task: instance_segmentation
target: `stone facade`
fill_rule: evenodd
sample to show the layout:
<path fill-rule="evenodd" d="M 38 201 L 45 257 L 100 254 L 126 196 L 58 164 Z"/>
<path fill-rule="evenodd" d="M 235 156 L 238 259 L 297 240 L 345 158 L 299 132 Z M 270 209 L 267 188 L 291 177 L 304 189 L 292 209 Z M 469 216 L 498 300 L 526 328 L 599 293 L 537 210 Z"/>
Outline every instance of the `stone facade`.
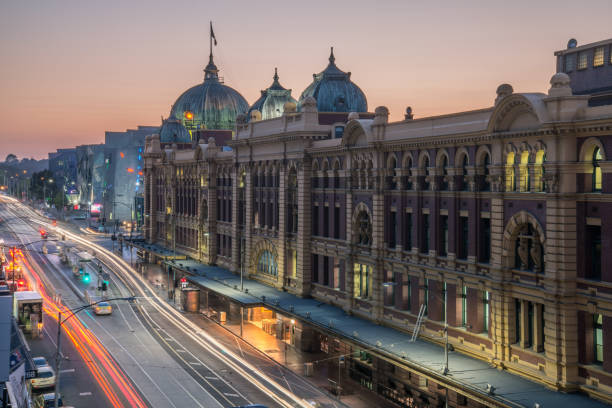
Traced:
<path fill-rule="evenodd" d="M 559 72 L 552 78 L 549 93 L 516 94 L 507 83 L 499 87 L 494 106 L 476 111 L 389 123 L 387 108 L 378 107 L 373 115 L 349 113 L 342 122 L 323 125 L 314 98 L 302 100 L 300 112 L 291 111 L 278 118 L 260 121 L 238 120 L 230 151 L 224 151 L 213 142 L 181 149 L 160 143 L 158 136 L 147 137 L 145 151 L 145 231 L 148 242 L 156 242 L 207 263 L 219 265 L 237 273 L 242 267 L 248 276 L 273 287 L 340 306 L 350 313 L 410 333 L 422 304 L 427 308 L 421 336 L 441 343 L 446 317 L 453 348 L 559 390 L 581 390 L 612 402 L 612 255 L 608 234 L 612 234 L 612 165 L 606 160 L 612 149 L 612 106 L 588 107 L 588 96 L 573 96 L 567 75 Z"/>

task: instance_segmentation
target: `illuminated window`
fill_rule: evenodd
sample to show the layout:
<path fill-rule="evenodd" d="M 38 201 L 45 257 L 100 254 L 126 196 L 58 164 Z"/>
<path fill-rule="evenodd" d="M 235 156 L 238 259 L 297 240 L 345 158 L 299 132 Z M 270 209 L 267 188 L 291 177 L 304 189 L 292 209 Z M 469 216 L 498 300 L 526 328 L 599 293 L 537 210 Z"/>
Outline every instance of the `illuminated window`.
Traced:
<path fill-rule="evenodd" d="M 578 65 L 577 69 L 579 70 L 586 69 L 588 65 L 587 53 L 585 52 L 581 52 L 579 53 L 578 54 Z"/>
<path fill-rule="evenodd" d="M 263 250 L 259 257 L 259 260 L 257 266 L 257 272 L 262 274 L 266 274 L 274 276 L 277 276 L 278 272 L 278 269 L 275 257 L 269 250 Z"/>
<path fill-rule="evenodd" d="M 544 150 L 540 150 L 536 152 L 535 160 L 534 173 L 534 179 L 535 187 L 536 191 L 543 191 L 544 189 L 543 181 L 544 167 L 544 163 L 546 159 L 545 152 Z"/>
<path fill-rule="evenodd" d="M 594 355 L 594 361 L 597 363 L 603 363 L 603 318 L 601 314 L 593 314 L 593 325 Z"/>
<path fill-rule="evenodd" d="M 519 172 L 520 178 L 520 192 L 526 192 L 530 190 L 530 184 L 528 164 L 529 160 L 529 151 L 523 151 L 520 158 Z"/>
<path fill-rule="evenodd" d="M 488 333 L 489 329 L 489 325 L 490 303 L 490 292 L 486 291 L 484 291 L 483 302 L 484 309 L 483 318 L 484 318 L 483 325 L 483 331 Z"/>
<path fill-rule="evenodd" d="M 595 67 L 603 66 L 604 64 L 604 47 L 597 47 L 599 48 L 595 48 L 594 52 L 593 65 Z"/>
<path fill-rule="evenodd" d="M 467 287 L 464 285 L 462 285 L 461 292 L 461 303 L 462 307 L 461 312 L 461 325 L 462 327 L 466 327 L 467 323 Z"/>
<path fill-rule="evenodd" d="M 515 180 L 514 163 L 515 153 L 510 151 L 507 155 L 506 164 L 506 175 L 505 179 L 506 185 L 506 191 L 515 191 Z"/>
<path fill-rule="evenodd" d="M 569 54 L 565 55 L 565 72 L 571 72 L 575 70 L 576 64 L 576 53 L 571 53 L 573 54 Z"/>
<path fill-rule="evenodd" d="M 602 159 L 601 151 L 599 147 L 596 147 L 593 153 L 593 158 L 592 160 L 593 164 L 592 183 L 593 187 L 593 191 L 602 191 L 602 172 L 599 163 Z"/>
<path fill-rule="evenodd" d="M 370 295 L 371 282 L 372 276 L 371 270 L 371 266 L 363 264 L 354 264 L 354 297 L 367 299 Z"/>

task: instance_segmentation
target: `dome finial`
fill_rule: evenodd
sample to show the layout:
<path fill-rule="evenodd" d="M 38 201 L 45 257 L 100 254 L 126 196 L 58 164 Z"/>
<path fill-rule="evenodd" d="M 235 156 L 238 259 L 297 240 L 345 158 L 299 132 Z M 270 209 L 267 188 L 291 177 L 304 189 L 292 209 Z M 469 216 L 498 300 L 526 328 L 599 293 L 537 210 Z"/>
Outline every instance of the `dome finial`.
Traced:
<path fill-rule="evenodd" d="M 209 48 L 210 46 L 209 60 L 209 64 L 204 68 L 205 76 L 205 80 L 210 79 L 214 79 L 218 78 L 218 70 L 215 64 L 214 64 L 212 48 L 213 46 L 213 40 L 215 46 L 217 46 L 217 42 L 212 26 L 212 21 L 210 21 Z"/>
<path fill-rule="evenodd" d="M 333 46 L 332 45 L 329 59 L 330 64 L 334 64 L 335 62 L 335 58 L 333 50 Z"/>
<path fill-rule="evenodd" d="M 275 67 L 275 73 L 273 78 L 274 80 L 274 82 L 278 82 L 279 78 L 277 71 L 277 67 Z"/>

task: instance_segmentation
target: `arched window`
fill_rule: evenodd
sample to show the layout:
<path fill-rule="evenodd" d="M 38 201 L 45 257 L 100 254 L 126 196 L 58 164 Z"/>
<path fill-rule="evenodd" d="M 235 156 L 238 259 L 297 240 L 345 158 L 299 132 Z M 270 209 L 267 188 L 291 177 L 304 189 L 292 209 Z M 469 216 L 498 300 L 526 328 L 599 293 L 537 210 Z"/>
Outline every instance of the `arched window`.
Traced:
<path fill-rule="evenodd" d="M 423 159 L 423 164 L 422 169 L 424 170 L 423 175 L 424 173 L 423 188 L 425 190 L 430 190 L 430 183 L 428 180 L 429 159 L 426 155 Z"/>
<path fill-rule="evenodd" d="M 288 176 L 287 199 L 287 231 L 291 233 L 297 233 L 298 227 L 298 222 L 297 179 L 297 175 L 295 169 L 291 169 Z"/>
<path fill-rule="evenodd" d="M 445 154 L 442 159 L 441 168 L 441 182 L 440 186 L 441 186 L 440 190 L 446 191 L 449 189 L 448 176 L 448 158 Z"/>
<path fill-rule="evenodd" d="M 464 191 L 468 191 L 469 184 L 467 180 L 468 173 L 468 169 L 467 168 L 469 164 L 469 160 L 467 154 L 464 154 L 462 158 L 461 167 L 461 175 L 462 173 L 461 182 L 461 190 Z"/>
<path fill-rule="evenodd" d="M 520 226 L 518 233 L 515 239 L 515 257 L 514 268 L 517 269 L 531 271 L 537 273 L 542 273 L 544 269 L 543 245 L 541 244 L 539 234 L 529 222 Z"/>
<path fill-rule="evenodd" d="M 397 189 L 397 184 L 395 176 L 395 168 L 397 167 L 396 162 L 397 164 L 395 157 L 391 157 L 389 161 L 388 170 L 387 180 L 387 184 L 389 187 L 389 189 L 393 190 Z"/>
<path fill-rule="evenodd" d="M 367 211 L 362 210 L 357 214 L 356 233 L 356 239 L 358 244 L 368 246 L 372 244 L 372 226 L 371 222 L 370 217 Z"/>
<path fill-rule="evenodd" d="M 601 151 L 599 147 L 595 147 L 593 154 L 592 161 L 593 165 L 592 180 L 593 191 L 598 192 L 602 191 L 602 172 L 599 163 L 602 159 L 602 155 Z"/>
<path fill-rule="evenodd" d="M 260 253 L 258 260 L 257 267 L 257 273 L 265 274 L 274 276 L 278 276 L 278 268 L 275 256 L 268 250 L 265 250 Z"/>
<path fill-rule="evenodd" d="M 519 183 L 519 191 L 526 192 L 530 191 L 530 181 L 528 164 L 529 164 L 529 151 L 523 151 L 520 156 L 519 173 L 520 180 Z"/>
<path fill-rule="evenodd" d="M 544 176 L 544 163 L 546 159 L 545 150 L 538 150 L 535 157 L 534 176 L 534 186 L 536 191 L 544 191 L 543 174 Z"/>
<path fill-rule="evenodd" d="M 506 174 L 505 181 L 506 187 L 506 191 L 515 191 L 516 187 L 515 182 L 515 172 L 514 168 L 515 152 L 508 152 L 506 160 L 506 170 L 505 168 Z"/>
<path fill-rule="evenodd" d="M 484 156 L 483 160 L 484 174 L 483 187 L 483 191 L 490 191 L 489 170 L 490 161 L 490 157 L 488 153 L 487 152 Z"/>
<path fill-rule="evenodd" d="M 412 160 L 413 159 L 409 158 L 406 161 L 406 167 L 405 165 L 406 172 L 404 178 L 404 185 L 406 190 L 412 190 L 412 179 L 410 174 L 412 166 Z"/>

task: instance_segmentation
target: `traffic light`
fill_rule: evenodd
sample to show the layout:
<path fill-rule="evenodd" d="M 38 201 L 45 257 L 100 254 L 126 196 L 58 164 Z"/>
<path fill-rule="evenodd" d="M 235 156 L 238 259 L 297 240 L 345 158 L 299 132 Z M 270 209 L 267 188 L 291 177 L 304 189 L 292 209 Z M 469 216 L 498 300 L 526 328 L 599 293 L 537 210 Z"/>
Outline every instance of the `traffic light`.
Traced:
<path fill-rule="evenodd" d="M 108 287 L 108 282 L 104 281 L 103 281 L 101 286 L 101 290 L 103 291 L 107 291 Z"/>
<path fill-rule="evenodd" d="M 85 272 L 83 276 L 83 282 L 85 283 L 89 283 L 90 281 L 90 277 L 89 272 Z"/>
<path fill-rule="evenodd" d="M 80 267 L 79 270 L 79 275 L 83 275 L 84 271 L 82 267 Z"/>

